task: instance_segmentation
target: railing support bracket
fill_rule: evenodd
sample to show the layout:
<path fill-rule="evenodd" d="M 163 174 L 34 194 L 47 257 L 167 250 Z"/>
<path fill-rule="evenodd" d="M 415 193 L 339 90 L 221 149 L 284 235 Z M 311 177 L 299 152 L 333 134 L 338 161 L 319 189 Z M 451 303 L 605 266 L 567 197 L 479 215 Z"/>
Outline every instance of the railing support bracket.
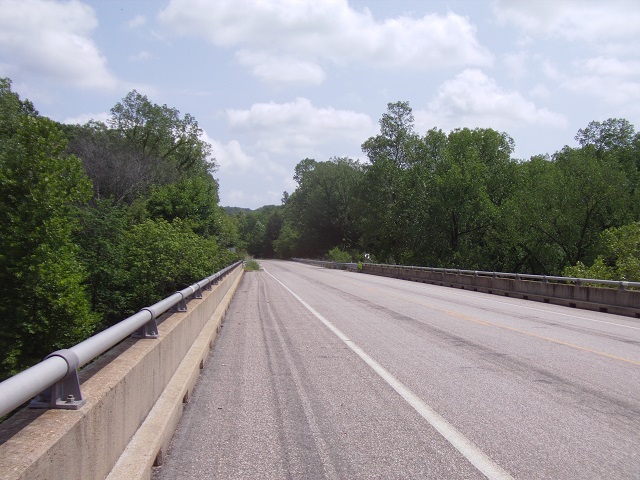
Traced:
<path fill-rule="evenodd" d="M 78 375 L 79 358 L 72 350 L 64 349 L 51 353 L 45 358 L 56 357 L 60 357 L 65 360 L 68 366 L 68 370 L 67 374 L 64 378 L 47 389 L 33 399 L 28 406 L 31 408 L 43 408 L 60 409 L 77 410 L 87 402 L 82 396 Z"/>
<path fill-rule="evenodd" d="M 132 335 L 133 338 L 148 338 L 157 339 L 159 335 L 158 332 L 158 328 L 155 314 L 150 308 L 144 308 L 140 311 L 148 311 L 151 315 L 151 320 L 140 328 L 134 333 Z"/>

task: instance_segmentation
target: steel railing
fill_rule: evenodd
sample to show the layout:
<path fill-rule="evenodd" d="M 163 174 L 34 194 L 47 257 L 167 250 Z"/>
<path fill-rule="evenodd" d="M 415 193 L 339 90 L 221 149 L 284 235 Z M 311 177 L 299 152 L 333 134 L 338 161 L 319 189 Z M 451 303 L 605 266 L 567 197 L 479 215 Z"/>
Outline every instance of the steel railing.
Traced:
<path fill-rule="evenodd" d="M 31 399 L 31 406 L 35 408 L 52 408 L 77 409 L 85 403 L 81 393 L 78 377 L 78 369 L 102 354 L 131 335 L 143 338 L 158 338 L 158 332 L 156 319 L 174 307 L 179 311 L 186 311 L 186 303 L 189 298 L 202 298 L 202 290 L 208 289 L 243 262 L 237 262 L 214 274 L 148 307 L 70 348 L 52 353 L 41 362 L 7 379 L 0 383 L 0 416 L 4 416 Z"/>

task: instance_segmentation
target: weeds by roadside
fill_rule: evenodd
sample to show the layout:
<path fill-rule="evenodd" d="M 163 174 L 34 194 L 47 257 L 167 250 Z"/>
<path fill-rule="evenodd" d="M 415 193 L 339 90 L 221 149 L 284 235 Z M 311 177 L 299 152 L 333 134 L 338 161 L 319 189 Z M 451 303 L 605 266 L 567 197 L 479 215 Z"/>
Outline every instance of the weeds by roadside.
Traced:
<path fill-rule="evenodd" d="M 260 265 L 257 261 L 253 260 L 247 260 L 244 266 L 244 270 L 247 271 L 257 271 L 261 269 Z"/>

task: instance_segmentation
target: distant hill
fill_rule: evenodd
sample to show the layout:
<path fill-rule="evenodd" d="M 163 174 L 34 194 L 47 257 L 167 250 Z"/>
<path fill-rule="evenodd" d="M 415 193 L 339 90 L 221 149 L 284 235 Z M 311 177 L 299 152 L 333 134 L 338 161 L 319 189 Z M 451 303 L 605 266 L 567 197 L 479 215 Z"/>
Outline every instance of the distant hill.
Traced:
<path fill-rule="evenodd" d="M 234 216 L 238 215 L 241 211 L 247 212 L 251 212 L 252 210 L 248 208 L 223 206 L 225 207 L 221 207 L 225 212 L 226 214 L 230 216 Z"/>
<path fill-rule="evenodd" d="M 250 212 L 257 212 L 263 210 L 268 210 L 276 208 L 281 208 L 281 206 L 269 205 L 264 206 L 257 209 L 244 208 L 240 207 L 233 207 L 225 206 L 221 207 L 225 212 L 228 216 L 237 216 L 241 212 L 249 213 Z"/>

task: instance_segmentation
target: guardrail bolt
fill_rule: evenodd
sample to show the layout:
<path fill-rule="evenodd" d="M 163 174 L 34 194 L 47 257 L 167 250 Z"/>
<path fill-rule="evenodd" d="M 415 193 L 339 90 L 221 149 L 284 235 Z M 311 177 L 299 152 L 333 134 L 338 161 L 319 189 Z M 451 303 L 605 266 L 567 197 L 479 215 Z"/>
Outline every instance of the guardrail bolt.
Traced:
<path fill-rule="evenodd" d="M 75 396 L 73 394 L 69 394 L 66 399 L 66 402 L 69 403 L 73 403 L 75 400 Z"/>

